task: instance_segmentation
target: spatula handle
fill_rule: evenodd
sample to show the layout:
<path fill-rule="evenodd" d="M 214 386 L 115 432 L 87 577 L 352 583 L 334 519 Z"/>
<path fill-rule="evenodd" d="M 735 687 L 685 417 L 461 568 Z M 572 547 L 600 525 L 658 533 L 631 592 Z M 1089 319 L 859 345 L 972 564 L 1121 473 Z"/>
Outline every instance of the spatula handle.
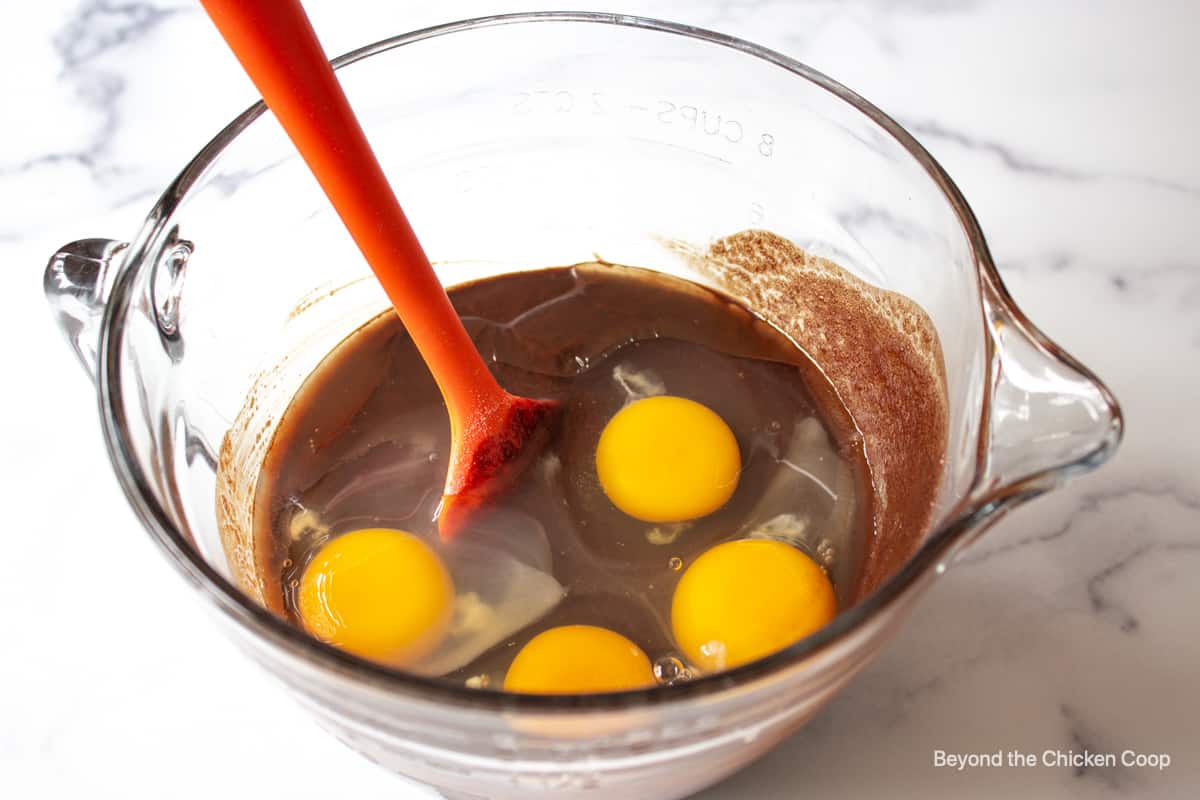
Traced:
<path fill-rule="evenodd" d="M 452 426 L 476 417 L 477 412 L 496 405 L 503 393 L 473 345 L 409 223 L 333 71 L 299 0 L 200 0 L 210 17 L 313 173 L 380 282 L 437 381 L 450 412 Z"/>

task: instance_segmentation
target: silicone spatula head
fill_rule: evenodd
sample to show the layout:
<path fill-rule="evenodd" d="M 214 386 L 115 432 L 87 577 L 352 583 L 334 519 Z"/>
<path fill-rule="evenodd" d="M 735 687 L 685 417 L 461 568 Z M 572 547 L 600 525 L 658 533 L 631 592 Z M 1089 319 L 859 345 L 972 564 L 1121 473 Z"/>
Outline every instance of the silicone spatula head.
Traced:
<path fill-rule="evenodd" d="M 456 429 L 452 423 L 451 452 L 446 481 L 438 517 L 439 532 L 447 539 L 468 527 L 471 519 L 486 509 L 497 496 L 508 489 L 545 445 L 553 429 L 560 407 L 556 401 L 530 399 L 505 393 L 499 407 Z"/>

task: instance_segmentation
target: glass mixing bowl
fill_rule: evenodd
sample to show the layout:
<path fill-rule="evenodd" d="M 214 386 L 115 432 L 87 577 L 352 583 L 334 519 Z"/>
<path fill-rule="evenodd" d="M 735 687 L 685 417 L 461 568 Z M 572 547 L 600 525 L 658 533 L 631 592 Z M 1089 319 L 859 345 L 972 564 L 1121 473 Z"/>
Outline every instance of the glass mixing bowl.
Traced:
<path fill-rule="evenodd" d="M 242 650 L 277 677 L 336 737 L 383 766 L 431 784 L 452 798 L 582 794 L 615 798 L 684 796 L 746 765 L 803 723 L 880 650 L 920 594 L 969 542 L 1009 509 L 1104 461 L 1121 438 L 1120 408 L 1102 383 L 1026 321 L 1005 291 L 971 211 L 945 172 L 907 132 L 853 92 L 800 63 L 747 42 L 684 26 L 618 15 L 547 12 L 469 20 L 385 39 L 338 59 L 340 78 L 445 284 L 500 272 L 601 259 L 667 271 L 702 281 L 666 242 L 704 243 L 747 227 L 770 228 L 874 284 L 906 294 L 927 309 L 941 336 L 948 382 L 949 444 L 935 514 L 918 550 L 876 590 L 817 634 L 758 662 L 678 686 L 594 696 L 519 696 L 455 686 L 379 667 L 316 641 L 271 614 L 235 587 L 218 532 L 215 498 L 218 451 L 252 390 L 267 417 L 279 415 L 296 384 L 337 341 L 387 304 L 356 250 L 273 118 L 258 104 L 237 118 L 185 167 L 129 243 L 93 238 L 66 245 L 50 262 L 44 286 L 62 328 L 97 384 L 102 423 L 114 470 L 145 528 Z"/>

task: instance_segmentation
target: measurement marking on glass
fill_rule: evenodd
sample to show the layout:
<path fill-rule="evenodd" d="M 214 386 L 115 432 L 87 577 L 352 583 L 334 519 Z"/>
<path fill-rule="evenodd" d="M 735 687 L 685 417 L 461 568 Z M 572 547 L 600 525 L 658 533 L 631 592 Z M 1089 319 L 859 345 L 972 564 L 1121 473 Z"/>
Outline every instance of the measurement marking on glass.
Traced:
<path fill-rule="evenodd" d="M 729 144 L 752 146 L 761 158 L 773 158 L 776 145 L 775 135 L 765 131 L 754 133 L 742 120 L 711 108 L 664 99 L 656 99 L 651 106 L 641 101 L 613 97 L 600 90 L 537 89 L 517 93 L 511 109 L 513 113 L 522 115 L 531 113 L 568 114 L 583 111 L 594 116 L 616 117 L 623 116 L 647 118 L 651 116 L 661 125 Z M 586 95 L 587 99 L 579 102 L 578 98 Z"/>

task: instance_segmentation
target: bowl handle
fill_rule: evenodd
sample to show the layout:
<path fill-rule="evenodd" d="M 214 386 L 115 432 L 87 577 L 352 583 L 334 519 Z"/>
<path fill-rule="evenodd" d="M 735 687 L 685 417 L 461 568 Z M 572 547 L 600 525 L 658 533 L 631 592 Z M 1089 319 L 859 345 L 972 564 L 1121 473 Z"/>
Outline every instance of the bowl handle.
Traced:
<path fill-rule="evenodd" d="M 108 239 L 92 238 L 75 241 L 62 247 L 50 260 L 44 273 L 43 286 L 46 298 L 56 322 L 93 383 L 96 379 L 100 326 L 119 256 L 127 247 L 127 243 Z"/>
<path fill-rule="evenodd" d="M 1101 465 L 1115 450 L 1124 432 L 1121 408 L 1110 390 L 1088 369 L 1043 334 L 1021 312 L 997 277 L 984 273 L 983 304 L 992 343 L 990 400 L 984 422 L 988 435 L 987 446 L 981 457 L 985 463 L 971 498 L 976 503 L 985 502 L 997 509 L 1027 500 Z"/>

